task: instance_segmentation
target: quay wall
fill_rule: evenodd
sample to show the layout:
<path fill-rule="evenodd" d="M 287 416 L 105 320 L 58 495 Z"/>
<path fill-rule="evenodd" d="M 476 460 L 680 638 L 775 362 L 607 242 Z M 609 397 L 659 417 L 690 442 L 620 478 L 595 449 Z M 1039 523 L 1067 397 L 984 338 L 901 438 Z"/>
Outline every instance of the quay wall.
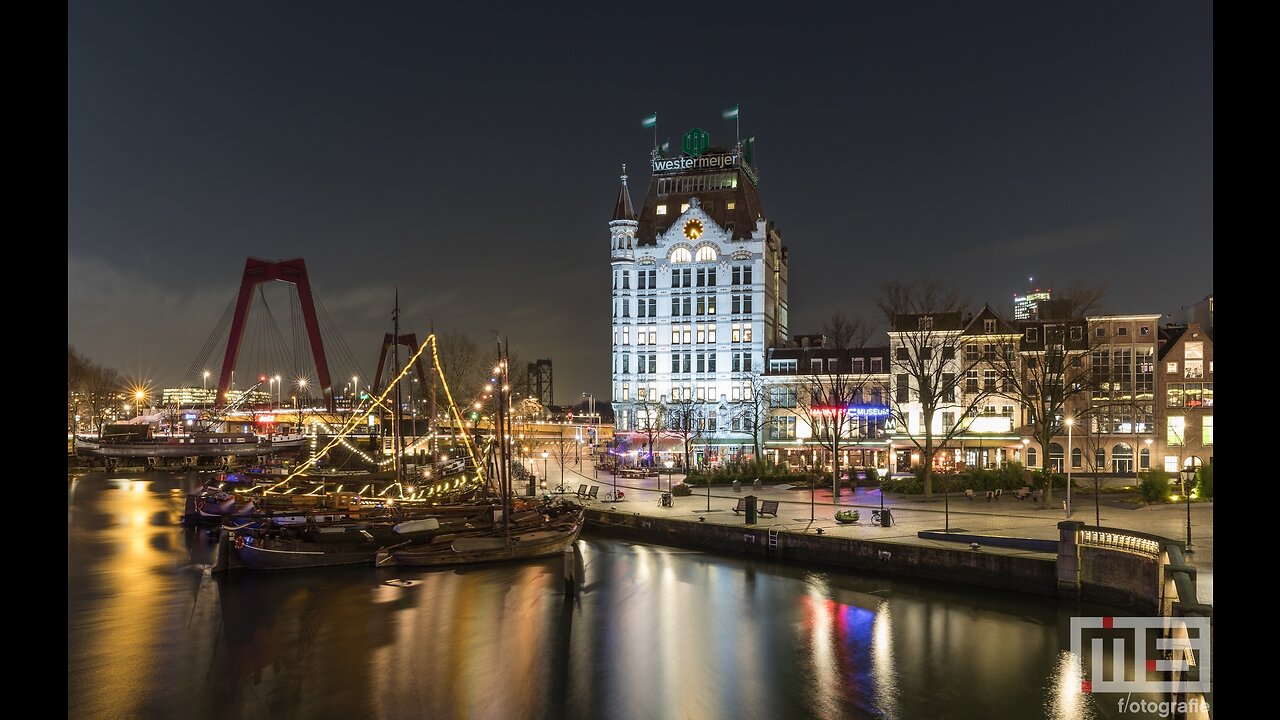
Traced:
<path fill-rule="evenodd" d="M 787 528 L 783 523 L 767 525 L 726 525 L 587 509 L 587 531 L 636 541 L 773 559 L 782 561 L 921 578 L 1052 596 L 1058 593 L 1055 558 L 1051 556 L 1018 555 L 886 541 L 877 541 L 816 534 Z"/>

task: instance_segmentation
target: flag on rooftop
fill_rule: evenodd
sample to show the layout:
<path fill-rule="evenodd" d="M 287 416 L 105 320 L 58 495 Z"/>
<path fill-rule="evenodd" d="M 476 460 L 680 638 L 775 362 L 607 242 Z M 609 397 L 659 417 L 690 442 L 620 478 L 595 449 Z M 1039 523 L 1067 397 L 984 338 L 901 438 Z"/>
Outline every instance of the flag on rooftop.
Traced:
<path fill-rule="evenodd" d="M 738 118 L 739 112 L 739 107 L 736 103 L 732 108 L 727 109 L 722 112 L 722 117 L 725 119 L 734 119 Z"/>
<path fill-rule="evenodd" d="M 642 127 L 648 128 L 651 127 L 655 127 L 657 122 L 657 112 L 651 115 L 646 117 L 642 120 Z"/>

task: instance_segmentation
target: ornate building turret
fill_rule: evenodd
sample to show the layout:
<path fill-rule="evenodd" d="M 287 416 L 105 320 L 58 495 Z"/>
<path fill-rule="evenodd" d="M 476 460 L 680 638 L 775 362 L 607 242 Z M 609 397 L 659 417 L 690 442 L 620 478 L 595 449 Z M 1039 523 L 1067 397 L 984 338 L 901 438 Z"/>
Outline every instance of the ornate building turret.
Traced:
<path fill-rule="evenodd" d="M 627 184 L 626 167 L 624 163 L 621 178 L 621 185 L 612 218 L 609 224 L 611 237 L 611 260 L 615 262 L 625 261 L 629 262 L 634 260 L 635 239 L 638 226 L 637 216 L 633 209 Z"/>

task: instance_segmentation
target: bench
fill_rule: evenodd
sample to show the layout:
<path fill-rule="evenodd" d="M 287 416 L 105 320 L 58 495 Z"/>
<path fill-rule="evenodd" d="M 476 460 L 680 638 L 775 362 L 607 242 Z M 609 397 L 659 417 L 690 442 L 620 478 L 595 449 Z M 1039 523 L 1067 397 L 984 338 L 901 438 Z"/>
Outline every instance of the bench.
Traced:
<path fill-rule="evenodd" d="M 589 492 L 585 498 L 591 500 L 597 499 L 600 486 L 596 485 L 591 487 Z"/>
<path fill-rule="evenodd" d="M 588 486 L 585 484 L 581 484 L 575 494 L 579 498 L 583 498 L 587 496 L 588 490 Z"/>
<path fill-rule="evenodd" d="M 975 493 L 973 489 L 967 489 L 963 492 L 966 498 L 971 501 L 975 498 Z"/>
<path fill-rule="evenodd" d="M 1044 490 L 1038 489 L 1031 493 L 1031 497 L 1033 501 L 1038 502 L 1042 500 Z"/>
<path fill-rule="evenodd" d="M 1016 498 L 1020 501 L 1026 499 L 1030 494 L 1030 488 L 1025 486 L 1020 489 L 1014 490 L 1014 494 Z"/>
<path fill-rule="evenodd" d="M 745 512 L 746 508 L 746 498 L 742 497 L 737 501 L 737 505 L 732 509 L 736 513 Z"/>
<path fill-rule="evenodd" d="M 770 515 L 776 518 L 780 501 L 775 501 L 765 500 L 760 503 L 759 515 Z"/>

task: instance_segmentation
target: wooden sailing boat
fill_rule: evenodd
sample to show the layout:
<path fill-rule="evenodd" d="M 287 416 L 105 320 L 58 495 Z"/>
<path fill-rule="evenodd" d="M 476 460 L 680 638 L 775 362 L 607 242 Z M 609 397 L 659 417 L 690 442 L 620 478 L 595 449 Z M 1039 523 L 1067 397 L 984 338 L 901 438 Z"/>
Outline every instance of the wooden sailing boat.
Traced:
<path fill-rule="evenodd" d="M 490 454 L 493 479 L 498 487 L 500 507 L 494 508 L 495 516 L 492 530 L 470 533 L 442 533 L 425 540 L 409 541 L 380 550 L 375 561 L 377 565 L 441 566 L 540 558 L 559 554 L 576 542 L 583 526 L 585 508 L 563 499 L 543 501 L 530 509 L 526 504 L 517 511 L 512 491 L 510 447 L 507 441 L 510 406 L 508 359 L 499 343 L 498 352 L 499 371 L 496 398 L 494 452 Z"/>

